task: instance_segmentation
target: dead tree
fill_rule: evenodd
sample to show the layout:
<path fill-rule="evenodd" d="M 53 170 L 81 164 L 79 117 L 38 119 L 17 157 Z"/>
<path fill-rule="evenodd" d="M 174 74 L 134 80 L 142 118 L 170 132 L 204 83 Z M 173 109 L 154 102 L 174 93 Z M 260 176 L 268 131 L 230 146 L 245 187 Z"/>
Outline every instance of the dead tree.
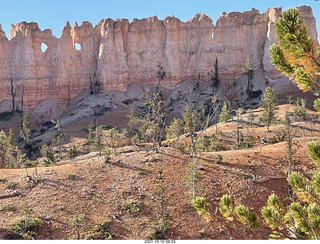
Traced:
<path fill-rule="evenodd" d="M 241 90 L 241 88 L 239 88 L 235 81 L 230 80 L 225 82 L 221 85 L 221 92 L 222 96 L 226 98 L 229 101 L 230 105 L 237 99 L 238 95 Z"/>
<path fill-rule="evenodd" d="M 160 83 L 166 76 L 166 71 L 165 71 L 161 62 L 157 62 L 159 63 L 157 65 L 158 69 L 157 73 L 158 83 L 156 87 L 156 92 L 158 92 L 158 89 L 160 85 Z"/>
<path fill-rule="evenodd" d="M 21 91 L 21 111 L 23 114 L 24 100 L 24 83 L 23 83 Z"/>
<path fill-rule="evenodd" d="M 13 84 L 13 80 L 11 77 L 11 89 L 12 103 L 12 114 L 14 115 L 16 111 L 15 102 L 16 90 L 15 92 Z"/>
<path fill-rule="evenodd" d="M 90 94 L 94 95 L 99 94 L 101 89 L 101 85 L 97 78 L 95 74 L 93 76 L 89 76 L 90 82 Z"/>

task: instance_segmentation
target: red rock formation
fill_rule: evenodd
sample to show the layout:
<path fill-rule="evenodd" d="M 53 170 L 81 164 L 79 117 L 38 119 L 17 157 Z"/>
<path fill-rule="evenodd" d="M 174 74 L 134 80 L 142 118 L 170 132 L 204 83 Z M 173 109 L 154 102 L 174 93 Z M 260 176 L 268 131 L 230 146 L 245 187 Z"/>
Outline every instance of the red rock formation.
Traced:
<path fill-rule="evenodd" d="M 6 99 L 11 99 L 10 90 L 10 83 L 12 79 L 19 100 L 24 86 L 24 105 L 30 107 L 45 99 L 58 103 L 65 102 L 76 95 L 81 91 L 89 87 L 90 77 L 96 77 L 101 83 L 104 90 L 124 90 L 128 84 L 136 82 L 155 85 L 157 81 L 156 75 L 158 62 L 162 62 L 167 73 L 167 78 L 163 81 L 162 86 L 172 87 L 183 79 L 208 79 L 208 72 L 213 69 L 214 61 L 218 57 L 220 77 L 233 78 L 237 77 L 242 73 L 243 65 L 248 55 L 255 68 L 262 68 L 268 78 L 275 79 L 281 76 L 271 65 L 268 49 L 275 41 L 273 24 L 281 13 L 281 8 L 271 8 L 261 14 L 255 9 L 245 12 L 222 13 L 214 27 L 211 19 L 203 14 L 198 14 L 185 23 L 174 17 L 167 17 L 163 20 L 153 17 L 138 20 L 134 19 L 131 23 L 125 19 L 108 19 L 102 20 L 94 27 L 88 22 L 84 22 L 79 26 L 71 27 L 69 23 L 63 28 L 61 38 L 53 37 L 51 30 L 41 31 L 36 23 L 29 23 L 23 22 L 12 26 L 9 42 L 4 33 L 0 27 L 0 102 Z M 315 21 L 310 7 L 302 6 L 300 10 L 305 21 L 313 36 L 317 36 Z M 45 52 L 40 51 L 42 42 L 49 47 Z M 82 46 L 80 51 L 75 49 L 76 42 Z"/>

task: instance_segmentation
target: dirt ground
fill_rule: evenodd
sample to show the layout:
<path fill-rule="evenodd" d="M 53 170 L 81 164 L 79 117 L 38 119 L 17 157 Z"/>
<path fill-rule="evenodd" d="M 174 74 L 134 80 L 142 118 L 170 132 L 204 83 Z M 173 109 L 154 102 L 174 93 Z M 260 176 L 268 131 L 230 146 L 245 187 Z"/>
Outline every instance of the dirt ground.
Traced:
<path fill-rule="evenodd" d="M 166 239 L 200 240 L 268 239 L 268 230 L 264 233 L 253 232 L 245 227 L 221 218 L 218 208 L 219 200 L 223 194 L 231 194 L 236 204 L 243 204 L 258 213 L 265 204 L 269 195 L 274 192 L 285 202 L 289 201 L 285 170 L 287 166 L 285 142 L 264 145 L 261 141 L 261 137 L 268 138 L 281 134 L 284 125 L 278 124 L 270 127 L 271 132 L 267 132 L 266 128 L 255 125 L 252 128 L 241 122 L 241 133 L 252 136 L 251 147 L 240 150 L 230 150 L 230 143 L 234 142 L 237 125 L 236 120 L 225 123 L 219 123 L 218 128 L 223 134 L 222 138 L 225 143 L 225 150 L 216 152 L 204 152 L 199 155 L 200 171 L 203 176 L 201 182 L 202 194 L 211 205 L 211 212 L 215 217 L 210 223 L 205 222 L 191 205 L 185 178 L 190 153 L 169 147 L 162 147 L 158 153 L 148 145 L 140 146 L 124 145 L 118 148 L 116 153 L 108 163 L 96 152 L 88 153 L 69 160 L 65 159 L 51 167 L 42 167 L 23 169 L 0 169 L 0 195 L 4 195 L 6 182 L 17 182 L 16 190 L 20 195 L 15 197 L 0 199 L 0 204 L 12 204 L 15 209 L 8 211 L 0 211 L 0 238 L 3 239 L 7 224 L 21 216 L 20 209 L 25 202 L 34 210 L 34 216 L 51 220 L 51 225 L 46 221 L 39 239 L 77 239 L 76 230 L 69 221 L 72 216 L 78 214 L 86 214 L 87 229 L 81 232 L 82 239 L 93 226 L 107 219 L 112 221 L 111 230 L 114 234 L 114 239 L 124 240 L 143 239 L 157 220 L 157 206 L 153 196 L 155 189 L 155 179 L 159 170 L 163 170 L 166 193 L 171 219 Z M 306 144 L 313 139 L 319 141 L 318 133 L 320 126 L 315 112 L 309 111 L 307 121 L 294 121 L 295 140 L 299 146 L 295 151 L 292 169 L 310 175 L 315 168 L 306 151 Z M 63 128 L 63 132 L 68 132 L 68 148 L 75 144 L 79 149 L 85 145 L 85 129 L 90 119 Z M 142 203 L 141 211 L 136 217 L 132 217 L 123 210 L 122 206 L 131 200 L 138 200 Z M 112 125 L 111 121 L 125 121 L 125 113 L 119 111 L 98 119 L 103 123 Z M 279 177 L 262 183 L 253 180 L 268 176 Z M 207 137 L 212 136 L 216 129 L 215 125 L 205 132 Z M 283 115 L 288 106 L 280 105 L 278 114 Z M 75 179 L 67 179 L 71 174 L 75 174 Z M 222 156 L 221 162 L 216 159 L 218 154 Z M 253 111 L 257 117 L 261 111 Z M 293 105 L 288 109 L 293 112 Z"/>

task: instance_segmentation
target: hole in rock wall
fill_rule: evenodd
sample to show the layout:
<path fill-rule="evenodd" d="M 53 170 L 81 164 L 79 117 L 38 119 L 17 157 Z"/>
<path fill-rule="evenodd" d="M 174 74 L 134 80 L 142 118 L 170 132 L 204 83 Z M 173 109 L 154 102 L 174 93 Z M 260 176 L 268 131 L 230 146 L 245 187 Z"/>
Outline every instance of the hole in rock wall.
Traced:
<path fill-rule="evenodd" d="M 76 45 L 74 45 L 76 50 L 80 51 L 81 49 L 81 44 L 77 43 L 74 44 Z"/>
<path fill-rule="evenodd" d="M 48 47 L 45 43 L 41 43 L 41 48 L 42 52 L 45 52 L 48 48 Z"/>
<path fill-rule="evenodd" d="M 211 36 L 213 41 L 214 37 L 214 32 L 213 31 Z"/>

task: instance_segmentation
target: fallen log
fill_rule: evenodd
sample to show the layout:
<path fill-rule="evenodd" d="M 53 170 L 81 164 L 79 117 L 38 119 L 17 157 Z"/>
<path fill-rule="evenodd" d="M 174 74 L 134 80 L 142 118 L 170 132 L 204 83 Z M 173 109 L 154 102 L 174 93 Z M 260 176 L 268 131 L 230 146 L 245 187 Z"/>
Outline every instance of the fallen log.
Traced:
<path fill-rule="evenodd" d="M 255 179 L 253 179 L 252 182 L 257 183 L 265 183 L 265 182 L 277 179 L 285 179 L 288 177 L 284 176 L 265 176 Z"/>
<path fill-rule="evenodd" d="M 1 195 L 0 194 L 0 199 L 4 199 L 18 196 L 22 196 L 21 195 L 19 192 L 15 191 L 11 192 L 9 194 Z"/>

